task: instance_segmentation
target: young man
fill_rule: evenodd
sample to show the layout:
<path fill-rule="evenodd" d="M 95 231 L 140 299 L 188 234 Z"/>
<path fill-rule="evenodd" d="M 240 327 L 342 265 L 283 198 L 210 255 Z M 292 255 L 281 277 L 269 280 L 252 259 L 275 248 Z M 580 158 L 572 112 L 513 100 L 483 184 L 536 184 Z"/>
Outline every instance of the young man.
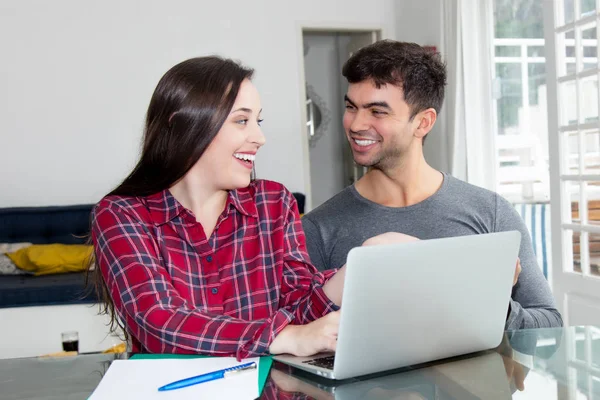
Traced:
<path fill-rule="evenodd" d="M 343 74 L 349 82 L 343 124 L 356 163 L 370 168 L 365 176 L 304 217 L 303 222 L 309 253 L 313 264 L 320 270 L 343 267 L 350 249 L 363 244 L 368 239 L 386 232 L 396 232 L 422 239 L 428 239 L 513 230 L 521 231 L 522 239 L 519 256 L 522 269 L 513 289 L 506 325 L 506 330 L 562 326 L 562 318 L 557 310 L 548 284 L 537 265 L 528 231 L 522 220 L 510 203 L 496 193 L 469 184 L 429 167 L 423 155 L 423 142 L 435 123 L 443 102 L 446 80 L 445 66 L 438 56 L 414 43 L 406 43 L 386 40 L 377 42 L 358 51 L 344 65 Z M 383 242 L 390 237 L 379 236 Z"/>

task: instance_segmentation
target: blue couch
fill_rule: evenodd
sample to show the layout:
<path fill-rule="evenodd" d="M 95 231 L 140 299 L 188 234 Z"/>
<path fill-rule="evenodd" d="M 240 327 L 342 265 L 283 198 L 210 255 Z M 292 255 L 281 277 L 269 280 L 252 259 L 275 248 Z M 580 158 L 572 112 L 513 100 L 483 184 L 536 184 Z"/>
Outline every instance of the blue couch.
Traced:
<path fill-rule="evenodd" d="M 36 244 L 62 243 L 67 244 L 82 244 L 86 242 L 90 227 L 90 215 L 93 205 L 83 205 L 40 207 L 0 208 L 0 243 L 7 243 L 30 242 Z M 0 276 L 0 308 L 13 307 L 91 303 L 98 301 L 96 295 L 85 288 L 85 273 L 67 273 L 55 275 L 37 276 L 20 275 L 10 276 Z M 305 197 L 302 193 L 293 193 L 298 203 L 300 213 L 304 213 Z"/>
<path fill-rule="evenodd" d="M 0 208 L 0 243 L 30 242 L 36 244 L 62 243 L 67 244 L 81 244 L 86 242 L 90 227 L 90 215 L 93 205 L 75 205 L 71 206 Z M 96 294 L 85 290 L 85 273 L 67 273 L 55 275 L 35 276 L 20 275 L 12 276 L 0 276 L 0 308 L 13 307 L 91 303 L 97 302 Z"/>

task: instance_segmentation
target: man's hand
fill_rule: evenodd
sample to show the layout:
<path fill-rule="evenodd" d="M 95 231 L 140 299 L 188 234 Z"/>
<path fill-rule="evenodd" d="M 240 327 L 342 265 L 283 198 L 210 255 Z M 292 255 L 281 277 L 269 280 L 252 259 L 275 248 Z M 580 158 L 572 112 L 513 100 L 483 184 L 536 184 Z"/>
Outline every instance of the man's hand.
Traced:
<path fill-rule="evenodd" d="M 335 311 L 306 325 L 289 325 L 279 333 L 272 343 L 269 349 L 271 354 L 280 354 L 285 353 L 297 356 L 310 356 L 321 352 L 332 351 L 336 350 L 338 330 L 339 326 L 340 312 Z"/>
<path fill-rule="evenodd" d="M 520 391 L 524 391 L 524 383 L 526 375 L 523 365 L 522 365 L 516 361 L 511 357 L 504 355 L 502 355 L 506 373 L 509 383 L 513 385 Z"/>
<path fill-rule="evenodd" d="M 346 264 L 337 271 L 335 275 L 328 280 L 323 287 L 323 289 L 328 298 L 338 306 L 342 307 L 343 288 L 345 277 Z M 370 246 L 384 244 L 401 243 L 419 240 L 419 239 L 405 234 L 393 232 L 388 232 L 370 238 L 363 242 L 362 246 Z"/>
<path fill-rule="evenodd" d="M 342 304 L 343 290 L 345 278 L 346 265 L 345 264 L 323 285 L 323 290 L 326 296 L 334 303 L 338 306 L 341 307 Z"/>
<path fill-rule="evenodd" d="M 323 287 L 323 289 L 328 298 L 338 306 L 342 307 L 343 288 L 345 277 L 346 264 L 337 271 L 335 275 L 328 280 Z M 409 242 L 419 240 L 419 239 L 405 234 L 393 232 L 389 232 L 369 238 L 361 246 L 371 246 L 376 245 Z"/>
<path fill-rule="evenodd" d="M 367 246 L 387 244 L 400 243 L 418 241 L 419 239 L 415 237 L 408 235 L 400 233 L 394 232 L 388 232 L 370 238 L 363 242 L 362 246 Z"/>
<path fill-rule="evenodd" d="M 513 286 L 515 286 L 518 281 L 518 279 L 522 269 L 521 266 L 520 260 L 518 257 L 517 260 L 514 277 L 513 282 Z"/>

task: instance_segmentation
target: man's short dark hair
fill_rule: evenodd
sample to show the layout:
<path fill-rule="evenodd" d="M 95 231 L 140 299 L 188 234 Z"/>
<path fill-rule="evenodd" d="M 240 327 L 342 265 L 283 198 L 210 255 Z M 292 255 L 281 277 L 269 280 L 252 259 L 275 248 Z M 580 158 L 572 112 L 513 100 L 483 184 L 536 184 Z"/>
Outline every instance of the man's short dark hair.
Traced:
<path fill-rule="evenodd" d="M 446 80 L 446 67 L 439 54 L 429 49 L 414 43 L 402 42 L 390 40 L 381 40 L 362 48 L 350 57 L 343 67 L 342 73 L 349 83 L 358 83 L 371 79 L 378 88 L 388 83 L 402 88 L 405 100 L 411 109 L 411 119 L 419 112 L 432 107 L 439 113 L 444 99 Z"/>

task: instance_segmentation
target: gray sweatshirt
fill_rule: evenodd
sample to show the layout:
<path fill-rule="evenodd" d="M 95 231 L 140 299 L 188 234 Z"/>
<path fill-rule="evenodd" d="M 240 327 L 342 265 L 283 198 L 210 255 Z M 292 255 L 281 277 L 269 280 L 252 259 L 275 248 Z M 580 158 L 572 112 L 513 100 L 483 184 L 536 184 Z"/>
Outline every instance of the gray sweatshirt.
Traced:
<path fill-rule="evenodd" d="M 498 194 L 475 186 L 445 174 L 442 185 L 436 193 L 420 203 L 407 207 L 393 208 L 380 205 L 363 198 L 352 185 L 348 187 L 319 207 L 304 216 L 302 221 L 311 262 L 320 270 L 339 268 L 345 264 L 348 252 L 354 247 L 360 246 L 366 239 L 387 232 L 400 232 L 423 240 L 430 239 L 515 230 L 521 231 L 522 237 L 519 255 L 522 268 L 517 284 L 513 288 L 509 314 L 506 323 L 506 330 L 562 326 L 562 319 L 555 307 L 555 303 L 549 286 L 537 264 L 529 233 L 523 221 L 512 205 Z"/>

